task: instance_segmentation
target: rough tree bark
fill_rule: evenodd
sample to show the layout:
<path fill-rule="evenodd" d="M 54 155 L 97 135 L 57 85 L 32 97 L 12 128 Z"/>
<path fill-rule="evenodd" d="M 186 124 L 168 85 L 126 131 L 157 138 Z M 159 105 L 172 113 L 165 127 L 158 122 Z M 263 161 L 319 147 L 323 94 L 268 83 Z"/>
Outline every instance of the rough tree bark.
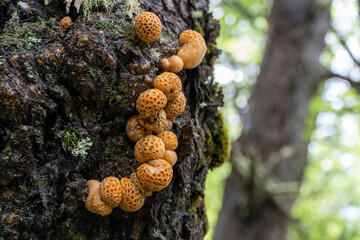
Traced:
<path fill-rule="evenodd" d="M 215 47 L 215 40 L 219 32 L 219 25 L 208 12 L 208 0 L 146 0 L 139 2 L 135 0 L 118 1 L 109 12 L 100 6 L 85 21 L 71 4 L 70 15 L 75 23 L 68 31 L 62 32 L 59 27 L 59 20 L 67 14 L 64 0 L 55 1 L 33 0 L 22 1 L 14 0 L 0 0 L 0 239 L 202 239 L 207 230 L 207 224 L 204 206 L 204 182 L 209 167 L 219 164 L 226 155 L 221 146 L 228 143 L 222 117 L 217 108 L 222 105 L 222 93 L 211 77 L 212 65 L 219 52 Z M 87 195 L 86 180 L 91 179 L 101 180 L 108 176 L 128 177 L 138 166 L 133 153 L 134 144 L 125 135 L 125 124 L 132 115 L 136 114 L 135 104 L 138 94 L 152 87 L 152 80 L 160 73 L 159 62 L 162 56 L 171 56 L 179 48 L 178 37 L 184 29 L 194 29 L 202 33 L 208 45 L 208 51 L 201 65 L 193 70 L 184 70 L 179 74 L 183 82 L 183 90 L 187 98 L 186 110 L 174 123 L 173 130 L 179 139 L 178 162 L 174 167 L 174 177 L 169 187 L 148 197 L 144 207 L 136 213 L 125 212 L 117 208 L 108 216 L 102 217 L 89 213 L 83 205 Z M 148 44 L 139 41 L 134 32 L 134 18 L 141 9 L 154 12 L 161 18 L 163 25 L 161 40 Z"/>
<path fill-rule="evenodd" d="M 261 67 L 261 71 L 249 102 L 249 112 L 242 117 L 244 122 L 244 129 L 240 138 L 233 144 L 231 160 L 234 167 L 226 183 L 223 206 L 219 216 L 215 239 L 272 240 L 279 240 L 286 239 L 287 225 L 290 219 L 290 211 L 300 185 L 306 163 L 307 144 L 303 137 L 303 129 L 304 119 L 308 110 L 308 102 L 315 92 L 320 81 L 320 70 L 319 57 L 324 45 L 324 37 L 329 26 L 329 2 L 308 0 L 301 1 L 295 0 L 275 0 L 272 9 L 269 19 L 268 41 Z"/>

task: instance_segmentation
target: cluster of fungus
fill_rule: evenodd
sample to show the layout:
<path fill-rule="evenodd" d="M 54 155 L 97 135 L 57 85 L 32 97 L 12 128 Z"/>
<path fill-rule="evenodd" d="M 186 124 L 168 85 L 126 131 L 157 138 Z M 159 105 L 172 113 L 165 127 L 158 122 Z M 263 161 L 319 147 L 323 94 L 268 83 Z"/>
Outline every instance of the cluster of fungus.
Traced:
<path fill-rule="evenodd" d="M 182 92 L 182 83 L 179 77 L 173 73 L 181 71 L 183 67 L 187 69 L 196 67 L 200 63 L 206 52 L 206 45 L 204 40 L 201 35 L 194 31 L 190 30 L 186 30 L 180 36 L 180 41 L 181 47 L 178 54 L 162 61 L 163 68 L 171 72 L 164 72 L 155 78 L 153 84 L 154 88 L 145 91 L 139 95 L 136 104 L 136 108 L 139 114 L 132 116 L 128 121 L 125 129 L 127 135 L 131 141 L 136 142 L 134 150 L 135 158 L 140 165 L 135 172 L 133 172 L 129 178 L 124 177 L 120 179 L 113 176 L 107 177 L 100 182 L 96 180 L 91 180 L 87 181 L 87 185 L 89 193 L 85 202 L 86 208 L 91 212 L 102 216 L 110 214 L 114 207 L 120 207 L 122 210 L 132 212 L 139 210 L 143 205 L 146 197 L 152 195 L 152 192 L 160 191 L 168 186 L 172 179 L 173 175 L 173 171 L 172 167 L 177 161 L 177 155 L 175 151 L 178 146 L 178 140 L 176 135 L 171 131 L 175 118 L 181 114 L 185 109 L 186 105 L 186 100 L 185 96 Z M 155 14 L 148 12 L 143 12 L 136 18 L 135 25 L 137 35 L 143 42 L 152 42 L 159 38 L 161 31 L 161 23 L 159 18 Z"/>
<path fill-rule="evenodd" d="M 177 53 L 177 55 L 172 56 L 169 58 L 164 58 L 161 63 L 164 71 L 179 72 L 183 69 L 192 69 L 198 66 L 201 62 L 206 53 L 207 48 L 206 43 L 204 39 L 201 34 L 193 30 L 185 30 L 180 34 L 179 40 L 181 47 Z"/>

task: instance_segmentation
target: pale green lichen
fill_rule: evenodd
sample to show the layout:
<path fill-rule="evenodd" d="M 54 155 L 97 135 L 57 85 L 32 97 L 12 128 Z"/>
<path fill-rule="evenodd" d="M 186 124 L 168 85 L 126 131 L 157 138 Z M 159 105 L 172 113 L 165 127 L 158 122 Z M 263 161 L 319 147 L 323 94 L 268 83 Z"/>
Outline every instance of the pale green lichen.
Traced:
<path fill-rule="evenodd" d="M 120 3 L 122 1 L 120 0 L 64 0 L 64 3 L 66 3 L 66 13 L 69 13 L 71 5 L 72 4 L 74 5 L 78 13 L 82 7 L 83 14 L 85 18 L 86 17 L 91 13 L 92 9 L 95 9 L 101 7 L 99 6 L 104 6 L 106 10 L 107 11 L 111 10 L 111 9 L 116 3 Z M 44 0 L 45 4 L 46 5 L 50 4 L 53 0 Z"/>
<path fill-rule="evenodd" d="M 72 155 L 76 156 L 80 155 L 81 156 L 86 156 L 87 154 L 87 152 L 93 144 L 90 138 L 88 137 L 81 139 L 80 140 L 76 133 L 70 130 L 65 133 L 63 139 L 64 143 L 68 148 L 72 154 Z"/>
<path fill-rule="evenodd" d="M 163 29 L 161 32 L 160 39 L 160 43 L 163 44 L 167 44 L 173 42 L 173 38 L 171 37 L 172 35 L 167 29 Z"/>
<path fill-rule="evenodd" d="M 160 61 L 162 56 L 162 52 L 157 48 L 152 48 L 150 51 L 150 58 L 152 62 L 156 62 Z"/>
<path fill-rule="evenodd" d="M 105 7 L 106 11 L 110 11 L 114 6 L 115 4 L 123 2 L 122 0 L 63 0 L 66 5 L 66 13 L 69 13 L 71 5 L 73 4 L 77 11 L 77 13 L 79 13 L 81 8 L 82 10 L 83 16 L 86 17 L 91 13 L 93 9 L 97 9 L 102 6 Z M 120 7 L 116 13 L 117 15 L 126 16 L 132 19 L 144 10 L 141 6 L 139 1 L 137 0 L 126 0 L 121 8 Z M 44 0 L 45 5 L 49 5 L 52 1 L 53 0 Z"/>
<path fill-rule="evenodd" d="M 126 16 L 131 20 L 139 14 L 145 10 L 141 7 L 139 0 L 126 0 L 124 4 L 124 5 L 115 13 L 121 17 Z"/>
<path fill-rule="evenodd" d="M 193 19 L 199 19 L 203 17 L 203 12 L 200 10 L 193 10 L 192 12 L 191 10 L 191 15 Z"/>

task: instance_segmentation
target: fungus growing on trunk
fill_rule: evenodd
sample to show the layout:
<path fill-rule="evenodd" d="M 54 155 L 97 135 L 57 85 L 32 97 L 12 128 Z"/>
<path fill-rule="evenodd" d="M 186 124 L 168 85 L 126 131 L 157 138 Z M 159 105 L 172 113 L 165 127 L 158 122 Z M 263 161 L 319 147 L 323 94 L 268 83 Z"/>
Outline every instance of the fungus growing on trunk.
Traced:
<path fill-rule="evenodd" d="M 102 216 L 109 215 L 112 211 L 113 207 L 110 206 L 103 201 L 100 196 L 100 190 L 99 192 L 100 186 L 100 182 L 96 180 L 89 180 L 85 183 L 88 188 L 88 195 L 85 202 L 85 206 L 87 210 L 93 213 L 95 213 Z"/>
<path fill-rule="evenodd" d="M 166 161 L 162 159 L 156 159 L 142 164 L 137 170 L 137 174 L 138 178 L 144 187 L 145 187 L 151 191 L 159 191 L 163 189 L 168 186 L 172 178 L 173 174 L 172 166 Z"/>
<path fill-rule="evenodd" d="M 142 138 L 136 143 L 134 151 L 135 157 L 138 162 L 142 163 L 146 162 L 150 160 L 159 159 L 163 158 L 165 151 L 165 146 L 161 138 L 157 137 L 153 135 L 148 135 Z"/>
<path fill-rule="evenodd" d="M 149 12 L 143 12 L 137 16 L 135 22 L 135 28 L 137 36 L 143 41 L 148 43 L 151 42 L 155 41 L 160 37 L 162 26 L 161 27 L 161 22 L 158 16 L 153 13 Z"/>
<path fill-rule="evenodd" d="M 182 89 L 182 83 L 180 79 L 176 74 L 168 72 L 165 72 L 156 77 L 156 78 L 154 82 L 154 87 L 157 89 L 161 90 L 166 96 L 168 100 L 173 100 L 179 93 Z"/>

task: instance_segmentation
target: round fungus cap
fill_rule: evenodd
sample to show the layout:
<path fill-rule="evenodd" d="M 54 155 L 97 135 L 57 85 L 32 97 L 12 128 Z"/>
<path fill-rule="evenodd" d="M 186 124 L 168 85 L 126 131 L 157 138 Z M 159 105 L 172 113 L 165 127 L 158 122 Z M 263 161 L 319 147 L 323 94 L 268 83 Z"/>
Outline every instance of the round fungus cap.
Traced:
<path fill-rule="evenodd" d="M 161 90 L 166 96 L 168 100 L 173 100 L 179 93 L 182 89 L 182 83 L 180 79 L 176 74 L 168 72 L 165 72 L 156 77 L 156 78 L 154 82 L 154 87 L 157 89 Z"/>
<path fill-rule="evenodd" d="M 169 184 L 171 180 L 173 175 L 173 171 L 171 165 L 166 161 L 162 159 L 156 159 L 142 164 L 137 170 L 137 174 L 138 178 L 144 187 L 145 187 L 151 191 L 159 191 L 167 187 Z"/>
<path fill-rule="evenodd" d="M 121 200 L 121 184 L 119 179 L 115 177 L 111 176 L 104 179 L 103 180 L 100 185 L 100 194 L 101 198 L 104 202 L 110 206 L 114 207 L 118 206 Z"/>
<path fill-rule="evenodd" d="M 162 26 L 161 27 L 161 22 L 158 16 L 153 13 L 149 12 L 143 12 L 137 16 L 135 22 L 135 27 L 137 36 L 143 41 L 148 43 L 151 42 L 155 41 L 160 37 Z"/>
<path fill-rule="evenodd" d="M 145 201 L 145 197 L 141 194 L 139 190 L 133 183 L 129 178 L 125 177 L 121 179 L 122 193 L 122 200 L 119 205 L 120 208 L 125 211 L 132 212 L 139 210 L 144 204 Z"/>
<path fill-rule="evenodd" d="M 168 150 L 175 150 L 178 146 L 178 141 L 177 137 L 173 132 L 169 131 L 165 131 L 161 132 L 156 136 L 162 139 L 165 145 L 165 149 Z"/>
<path fill-rule="evenodd" d="M 145 118 L 149 117 L 156 114 L 159 111 L 166 106 L 167 102 L 167 99 L 165 95 L 161 90 L 157 89 L 149 89 L 139 95 L 139 96 L 136 103 L 136 107 L 141 116 Z"/>
<path fill-rule="evenodd" d="M 135 157 L 138 162 L 143 163 L 147 161 L 156 159 L 161 158 L 164 156 L 165 150 L 165 146 L 161 138 L 157 137 L 153 135 L 148 135 L 142 138 L 136 143 L 134 151 Z"/>
<path fill-rule="evenodd" d="M 127 135 L 132 141 L 137 142 L 140 138 L 145 136 L 147 134 L 147 130 L 140 124 L 138 117 L 138 115 L 134 115 L 128 120 L 125 130 L 126 128 L 126 133 Z"/>
<path fill-rule="evenodd" d="M 174 119 L 184 111 L 186 106 L 186 98 L 185 96 L 181 91 L 174 100 L 168 102 L 164 109 L 168 118 L 170 119 Z"/>
<path fill-rule="evenodd" d="M 60 22 L 60 25 L 61 29 L 65 30 L 69 28 L 73 25 L 73 23 L 72 19 L 68 16 L 67 16 L 63 18 L 62 18 Z"/>
<path fill-rule="evenodd" d="M 178 52 L 177 55 L 178 56 L 183 60 L 184 68 L 186 69 L 190 69 L 194 68 L 200 64 L 202 60 L 206 53 L 207 48 L 206 43 L 203 37 L 197 32 L 193 30 L 186 30 L 180 34 L 179 40 L 181 47 Z"/>

